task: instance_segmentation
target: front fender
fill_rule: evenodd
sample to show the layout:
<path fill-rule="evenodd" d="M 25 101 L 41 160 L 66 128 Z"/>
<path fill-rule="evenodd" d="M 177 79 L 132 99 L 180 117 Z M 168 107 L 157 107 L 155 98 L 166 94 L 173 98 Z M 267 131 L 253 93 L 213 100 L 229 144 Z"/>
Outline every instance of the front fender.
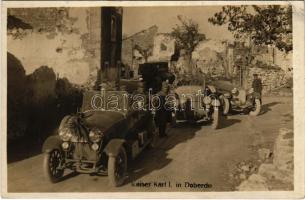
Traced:
<path fill-rule="evenodd" d="M 42 148 L 42 152 L 49 152 L 54 149 L 61 149 L 62 140 L 61 140 L 59 136 L 55 135 L 57 136 L 52 136 L 48 137 L 46 141 L 43 144 Z"/>
<path fill-rule="evenodd" d="M 119 152 L 120 148 L 125 142 L 125 140 L 123 139 L 112 139 L 106 146 L 104 150 L 105 153 L 109 156 L 117 156 Z"/>

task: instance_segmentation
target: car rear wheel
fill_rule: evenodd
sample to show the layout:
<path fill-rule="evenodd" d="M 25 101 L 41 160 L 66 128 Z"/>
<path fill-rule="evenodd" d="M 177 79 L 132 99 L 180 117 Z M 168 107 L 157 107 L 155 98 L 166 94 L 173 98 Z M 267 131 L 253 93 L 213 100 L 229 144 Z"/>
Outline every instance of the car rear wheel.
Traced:
<path fill-rule="evenodd" d="M 127 169 L 127 156 L 125 148 L 122 145 L 119 150 L 119 152 L 116 156 L 112 156 L 110 155 L 108 159 L 108 176 L 110 185 L 113 186 L 117 187 L 122 185 L 124 182 L 125 177 Z"/>
<path fill-rule="evenodd" d="M 62 152 L 58 149 L 53 149 L 53 150 L 44 154 L 43 165 L 43 169 L 45 177 L 51 182 L 54 183 L 58 182 L 62 177 L 64 172 L 64 169 L 62 168 L 63 160 L 63 156 Z"/>
<path fill-rule="evenodd" d="M 259 99 L 255 99 L 254 106 L 253 104 L 253 109 L 251 110 L 249 114 L 252 116 L 256 116 L 259 115 L 259 114 L 261 110 L 261 101 Z"/>
<path fill-rule="evenodd" d="M 212 127 L 215 131 L 215 129 L 219 128 L 220 120 L 220 115 L 219 108 L 218 107 L 214 108 L 214 110 L 212 116 Z"/>

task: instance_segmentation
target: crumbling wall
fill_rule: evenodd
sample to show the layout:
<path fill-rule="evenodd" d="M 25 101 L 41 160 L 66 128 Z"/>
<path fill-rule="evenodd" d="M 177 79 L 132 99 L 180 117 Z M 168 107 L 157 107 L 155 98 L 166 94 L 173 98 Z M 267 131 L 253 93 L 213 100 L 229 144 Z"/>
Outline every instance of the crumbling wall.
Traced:
<path fill-rule="evenodd" d="M 41 66 L 47 66 L 53 69 L 56 74 L 60 77 L 65 77 L 74 84 L 83 84 L 88 83 L 90 75 L 97 75 L 96 71 L 100 66 L 100 50 L 101 12 L 100 8 L 10 8 L 8 11 L 8 17 L 10 24 L 8 24 L 8 32 L 7 45 L 8 51 L 15 55 L 23 64 L 27 75 L 31 73 Z"/>
<path fill-rule="evenodd" d="M 175 50 L 175 42 L 174 38 L 171 37 L 170 34 L 160 34 L 162 33 L 155 35 L 154 42 L 153 51 L 152 56 L 148 59 L 151 61 L 163 61 L 167 62 L 170 61 L 172 55 L 174 54 Z"/>
<path fill-rule="evenodd" d="M 146 49 L 144 50 L 151 48 L 152 51 L 154 44 L 154 39 L 158 31 L 158 27 L 157 26 L 153 26 L 145 30 L 139 32 L 135 34 L 124 39 L 122 43 L 122 60 L 123 64 L 132 67 L 132 65 L 138 61 L 133 62 L 134 57 L 133 59 L 134 54 L 135 46 L 139 46 L 142 49 Z M 134 67 L 137 68 L 137 67 L 138 66 Z"/>
<path fill-rule="evenodd" d="M 225 64 L 225 52 L 226 48 L 225 43 L 219 40 L 205 40 L 200 42 L 196 48 L 192 53 L 192 62 L 193 68 L 197 71 L 201 72 L 209 76 L 214 77 L 223 77 L 225 69 L 224 70 Z M 185 59 L 185 52 L 180 51 L 180 56 L 177 63 L 178 72 L 179 70 L 181 74 L 185 73 L 188 73 L 190 69 L 186 69 L 187 63 L 186 65 L 187 59 L 186 57 Z"/>
<path fill-rule="evenodd" d="M 97 75 L 97 70 L 100 66 L 101 24 L 101 8 L 8 8 L 7 41 L 8 54 L 7 59 L 8 83 L 8 139 L 11 140 L 26 137 L 27 139 L 32 138 L 32 140 L 39 141 L 51 133 L 50 130 L 54 128 L 64 115 L 76 112 L 77 108 L 81 103 L 81 90 L 79 85 L 93 86 Z"/>

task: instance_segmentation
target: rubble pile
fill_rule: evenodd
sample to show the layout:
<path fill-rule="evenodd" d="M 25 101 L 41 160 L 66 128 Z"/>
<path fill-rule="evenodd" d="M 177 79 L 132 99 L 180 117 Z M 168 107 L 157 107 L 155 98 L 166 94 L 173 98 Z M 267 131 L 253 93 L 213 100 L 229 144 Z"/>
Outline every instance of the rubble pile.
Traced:
<path fill-rule="evenodd" d="M 242 180 L 243 181 L 246 180 L 248 177 L 257 172 L 258 166 L 257 168 L 257 164 L 250 161 L 244 161 L 239 163 L 238 163 L 232 174 L 230 174 L 230 177 L 234 179 L 235 184 L 240 184 Z"/>
<path fill-rule="evenodd" d="M 258 153 L 260 158 L 264 161 L 259 167 L 256 173 L 254 173 L 248 176 L 246 180 L 242 174 L 247 174 L 242 172 L 240 175 L 240 179 L 243 180 L 237 188 L 240 191 L 255 191 L 278 190 L 293 190 L 293 167 L 293 131 L 285 128 L 281 128 L 280 130 L 274 146 L 273 153 L 267 149 L 259 149 Z M 246 165 L 241 168 L 245 172 L 249 171 Z M 268 162 L 268 158 L 272 158 L 272 162 Z"/>

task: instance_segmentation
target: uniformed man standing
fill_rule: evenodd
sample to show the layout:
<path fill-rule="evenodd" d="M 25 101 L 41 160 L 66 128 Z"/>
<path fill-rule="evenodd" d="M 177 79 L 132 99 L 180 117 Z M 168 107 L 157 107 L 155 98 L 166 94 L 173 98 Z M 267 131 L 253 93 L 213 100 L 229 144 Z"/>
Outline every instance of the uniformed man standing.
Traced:
<path fill-rule="evenodd" d="M 260 98 L 262 94 L 262 82 L 260 78 L 258 78 L 258 74 L 253 74 L 254 80 L 253 78 L 252 87 L 254 91 L 255 92 L 259 94 L 260 94 Z"/>
<path fill-rule="evenodd" d="M 167 96 L 169 92 L 169 86 L 168 79 L 167 81 L 163 81 L 162 84 L 161 91 L 159 92 L 158 93 L 160 101 L 160 106 L 158 110 L 157 108 L 156 115 L 156 123 L 159 128 L 159 137 L 166 137 L 166 126 L 169 121 L 170 121 L 171 113 L 172 112 L 165 108 L 166 95 Z"/>

